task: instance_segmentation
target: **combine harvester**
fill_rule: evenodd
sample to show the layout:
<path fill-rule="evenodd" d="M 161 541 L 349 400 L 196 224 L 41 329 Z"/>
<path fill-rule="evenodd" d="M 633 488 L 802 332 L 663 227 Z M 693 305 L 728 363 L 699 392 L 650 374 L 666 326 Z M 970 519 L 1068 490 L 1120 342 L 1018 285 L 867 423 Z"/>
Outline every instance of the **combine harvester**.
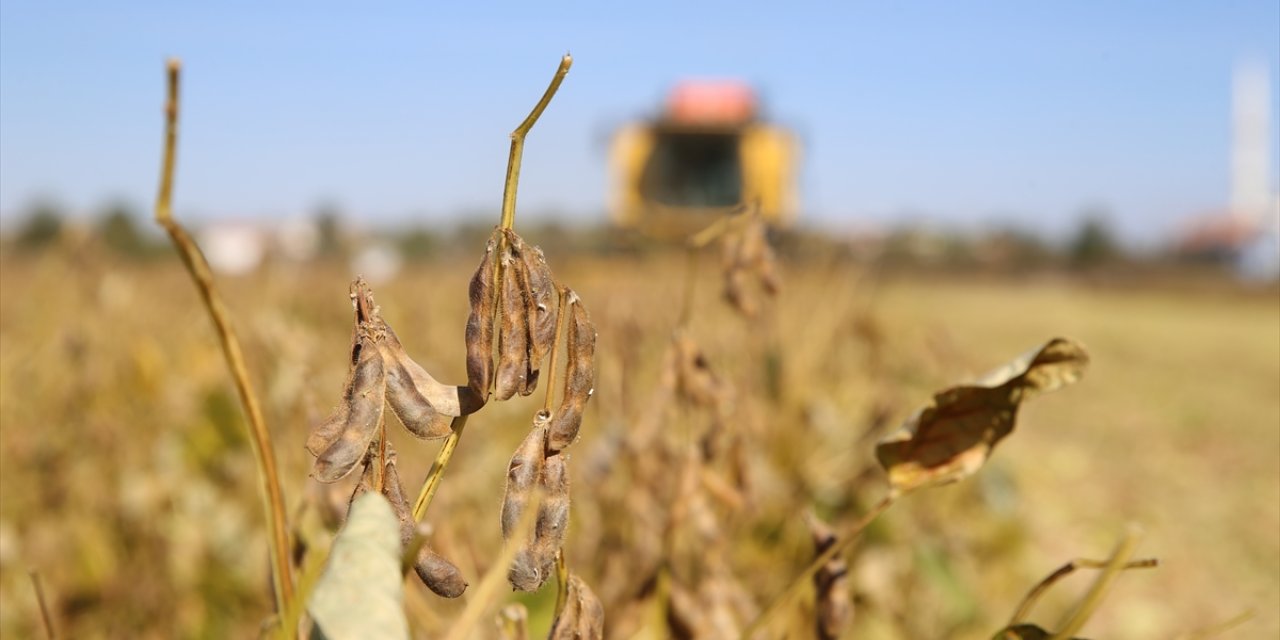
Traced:
<path fill-rule="evenodd" d="M 616 224 L 656 238 L 673 239 L 686 236 L 744 205 L 755 205 L 771 227 L 787 227 L 798 213 L 796 178 L 799 159 L 798 146 L 791 132 L 760 117 L 756 95 L 749 86 L 736 82 L 681 82 L 670 92 L 663 112 L 656 118 L 623 126 L 613 139 L 610 152 L 611 186 L 611 214 Z"/>

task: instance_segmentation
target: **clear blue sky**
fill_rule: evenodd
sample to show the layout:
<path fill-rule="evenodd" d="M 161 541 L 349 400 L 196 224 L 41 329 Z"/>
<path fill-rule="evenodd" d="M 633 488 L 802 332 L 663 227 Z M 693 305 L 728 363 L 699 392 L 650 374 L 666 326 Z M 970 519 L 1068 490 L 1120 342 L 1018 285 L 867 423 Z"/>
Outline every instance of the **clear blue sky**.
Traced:
<path fill-rule="evenodd" d="M 805 149 L 802 195 L 808 219 L 831 224 L 895 220 L 907 213 L 962 226 L 1007 219 L 1049 232 L 1069 228 L 1082 207 L 1110 207 L 1117 226 L 1133 239 L 1161 235 L 1177 217 L 1224 205 L 1228 198 L 1231 72 L 1235 61 L 1249 57 L 1265 62 L 1272 76 L 1273 137 L 1280 105 L 1280 4 L 1273 0 L 1225 2 L 864 2 L 859 3 L 627 2 L 448 3 L 70 2 L 4 0 L 0 5 L 0 215 L 12 222 L 35 198 L 50 197 L 74 210 L 90 211 L 115 198 L 149 207 L 158 170 L 164 59 L 173 54 L 185 60 L 184 115 L 176 202 L 180 214 L 205 218 L 299 215 L 327 200 L 372 220 L 448 220 L 464 212 L 497 212 L 510 132 L 541 92 L 562 53 L 572 51 L 576 62 L 558 97 L 528 140 L 520 196 L 522 216 L 560 210 L 579 217 L 598 216 L 605 206 L 607 134 L 621 121 L 652 112 L 672 81 L 688 76 L 740 77 L 760 86 L 770 114 L 800 130 Z"/>

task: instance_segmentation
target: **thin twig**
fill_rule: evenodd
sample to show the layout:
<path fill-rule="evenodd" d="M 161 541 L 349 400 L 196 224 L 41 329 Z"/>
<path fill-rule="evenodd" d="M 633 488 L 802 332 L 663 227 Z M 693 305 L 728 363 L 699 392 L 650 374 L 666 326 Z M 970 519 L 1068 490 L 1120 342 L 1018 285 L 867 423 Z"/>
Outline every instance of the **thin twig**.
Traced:
<path fill-rule="evenodd" d="M 1051 640 L 1065 640 L 1074 636 L 1088 620 L 1099 605 L 1112 583 L 1127 563 L 1138 543 L 1140 532 L 1136 526 L 1129 526 L 1101 573 L 1074 611 L 1068 615 L 1051 638 Z"/>
<path fill-rule="evenodd" d="M 559 66 L 551 82 L 541 98 L 530 113 L 511 134 L 511 144 L 503 196 L 500 227 L 510 229 L 514 225 L 516 194 L 521 166 L 523 147 L 525 138 L 554 96 L 572 64 L 572 56 L 566 53 L 560 61 Z"/>
<path fill-rule="evenodd" d="M 242 406 L 248 418 L 250 435 L 257 461 L 271 536 L 271 558 L 274 569 L 272 576 L 276 599 L 276 612 L 281 615 L 287 610 L 294 591 L 289 560 L 289 537 L 284 505 L 270 432 L 266 426 L 257 397 L 250 385 L 242 351 L 227 310 L 214 285 L 211 271 L 198 246 L 188 233 L 172 216 L 171 208 L 179 106 L 179 80 L 181 64 L 176 58 L 168 62 L 168 100 L 166 106 L 166 132 L 161 180 L 155 208 L 155 220 L 168 232 L 199 292 L 217 331 L 228 367 L 234 380 Z"/>
<path fill-rule="evenodd" d="M 895 502 L 898 494 L 890 493 L 847 530 L 842 538 L 838 539 L 819 555 L 799 574 L 792 581 L 745 630 L 741 636 L 744 640 L 751 638 L 754 634 L 763 629 L 770 619 L 803 588 L 811 585 L 813 576 L 832 559 L 846 552 L 857 539 L 862 530 L 883 513 Z"/>
<path fill-rule="evenodd" d="M 558 619 L 564 610 L 567 602 L 569 586 L 568 585 L 569 575 L 566 562 L 564 558 L 563 549 L 559 549 L 556 554 L 557 594 L 554 612 L 554 618 Z"/>
<path fill-rule="evenodd" d="M 54 640 L 55 636 L 54 628 L 51 614 L 48 606 L 39 574 L 34 570 L 30 570 L 29 575 L 32 582 L 41 616 L 47 640 Z"/>
<path fill-rule="evenodd" d="M 1028 592 L 1011 618 L 1007 626 L 1013 626 L 1024 621 L 1037 600 L 1054 584 L 1079 569 L 1105 569 L 1108 565 L 1108 561 L 1104 561 L 1080 558 L 1070 561 L 1063 565 L 1043 579 Z M 1145 568 L 1153 568 L 1158 566 L 1158 559 L 1149 558 L 1129 562 L 1122 566 L 1122 570 Z"/>
<path fill-rule="evenodd" d="M 413 517 L 416 522 L 421 522 L 433 498 L 442 476 L 450 461 L 465 428 L 467 416 L 455 417 L 452 422 L 452 432 L 444 442 L 429 472 L 414 506 Z"/>

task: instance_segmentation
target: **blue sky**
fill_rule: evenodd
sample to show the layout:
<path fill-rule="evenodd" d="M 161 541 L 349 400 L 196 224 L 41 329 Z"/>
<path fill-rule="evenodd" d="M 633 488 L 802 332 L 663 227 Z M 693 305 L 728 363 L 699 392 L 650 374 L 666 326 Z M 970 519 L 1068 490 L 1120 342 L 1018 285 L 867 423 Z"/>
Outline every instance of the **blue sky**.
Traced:
<path fill-rule="evenodd" d="M 1272 135 L 1280 128 L 1280 4 L 1274 0 L 1229 2 L 869 2 L 851 3 L 634 2 L 454 3 L 439 9 L 425 3 L 65 2 L 4 0 L 0 5 L 0 217 L 13 221 L 37 198 L 50 197 L 76 211 L 91 211 L 117 199 L 149 207 L 158 171 L 164 59 L 173 54 L 185 60 L 184 112 L 176 202 L 180 215 L 202 218 L 300 215 L 328 201 L 369 221 L 447 221 L 464 214 L 497 216 L 510 129 L 526 114 L 565 51 L 574 53 L 575 68 L 527 143 L 520 195 L 521 216 L 560 211 L 585 219 L 601 215 L 606 197 L 606 146 L 610 131 L 623 121 L 651 113 L 673 81 L 688 77 L 736 77 L 758 85 L 771 116 L 798 129 L 805 149 L 801 195 L 807 220 L 835 226 L 924 218 L 964 226 L 1007 220 L 1049 233 L 1071 228 L 1082 208 L 1108 207 L 1116 226 L 1130 238 L 1157 238 L 1179 218 L 1226 204 L 1229 181 L 1231 73 L 1235 62 L 1249 57 L 1268 65 L 1272 79 Z"/>

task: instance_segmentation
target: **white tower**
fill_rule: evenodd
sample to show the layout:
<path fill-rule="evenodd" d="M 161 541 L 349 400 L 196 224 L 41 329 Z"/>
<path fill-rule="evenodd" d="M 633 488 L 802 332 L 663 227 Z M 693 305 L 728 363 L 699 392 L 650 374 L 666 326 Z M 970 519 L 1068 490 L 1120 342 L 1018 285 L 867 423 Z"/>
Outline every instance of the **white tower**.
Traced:
<path fill-rule="evenodd" d="M 1269 81 L 1267 69 L 1261 63 L 1238 63 L 1234 75 L 1233 100 L 1233 137 L 1231 177 L 1231 215 L 1260 227 L 1266 225 L 1273 202 L 1271 179 L 1273 174 L 1270 153 L 1269 120 Z"/>

